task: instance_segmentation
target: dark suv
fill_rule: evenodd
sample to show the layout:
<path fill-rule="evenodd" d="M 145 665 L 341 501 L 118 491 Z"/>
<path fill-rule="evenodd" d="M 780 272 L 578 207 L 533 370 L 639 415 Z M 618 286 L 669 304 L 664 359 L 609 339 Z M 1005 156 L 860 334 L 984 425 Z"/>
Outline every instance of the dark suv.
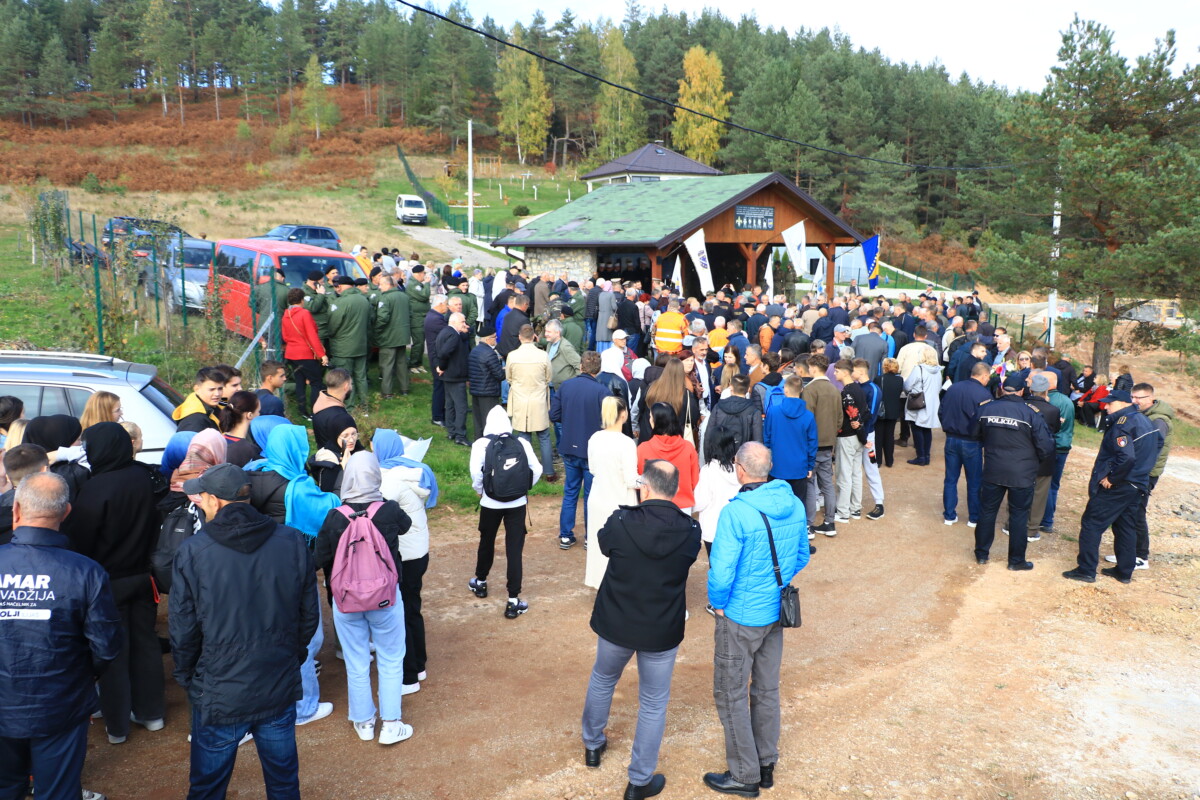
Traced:
<path fill-rule="evenodd" d="M 277 226 L 260 238 L 276 239 L 305 244 L 335 250 L 341 250 L 341 240 L 336 231 L 328 227 L 289 224 Z"/>
<path fill-rule="evenodd" d="M 180 227 L 163 221 L 125 216 L 109 218 L 104 228 L 101 240 L 102 245 L 108 247 L 115 241 L 130 235 L 145 236 L 170 237 L 189 236 Z"/>

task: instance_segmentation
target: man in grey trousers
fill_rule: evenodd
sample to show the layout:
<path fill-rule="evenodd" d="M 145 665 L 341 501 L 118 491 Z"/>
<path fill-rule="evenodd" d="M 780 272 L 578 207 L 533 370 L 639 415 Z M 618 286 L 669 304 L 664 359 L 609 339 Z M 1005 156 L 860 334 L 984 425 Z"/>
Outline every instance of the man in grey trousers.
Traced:
<path fill-rule="evenodd" d="M 700 549 L 701 531 L 698 523 L 672 503 L 680 479 L 676 468 L 664 459 L 647 461 L 638 486 L 641 504 L 616 510 L 596 536 L 598 545 L 609 561 L 594 604 L 591 626 L 598 636 L 597 656 L 589 682 L 581 726 L 587 767 L 598 768 L 608 743 L 605 732 L 614 690 L 628 661 L 636 654 L 638 663 L 639 695 L 638 721 L 631 754 L 624 800 L 640 800 L 658 795 L 665 785 L 665 776 L 655 773 L 664 728 L 676 653 L 684 635 L 687 574 Z"/>

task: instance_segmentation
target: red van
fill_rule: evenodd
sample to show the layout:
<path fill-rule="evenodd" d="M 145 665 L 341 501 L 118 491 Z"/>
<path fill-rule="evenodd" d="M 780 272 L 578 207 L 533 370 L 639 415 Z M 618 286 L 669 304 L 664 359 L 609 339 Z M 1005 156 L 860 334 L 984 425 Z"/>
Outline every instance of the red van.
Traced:
<path fill-rule="evenodd" d="M 350 255 L 339 251 L 286 241 L 256 238 L 221 240 L 217 242 L 213 263 L 214 280 L 219 280 L 225 325 L 229 330 L 249 338 L 254 336 L 254 314 L 248 303 L 253 284 L 267 281 L 275 269 L 282 269 L 288 287 L 300 287 L 311 270 L 318 270 L 324 273 L 332 266 L 338 267 L 341 275 L 367 278 L 358 262 Z"/>

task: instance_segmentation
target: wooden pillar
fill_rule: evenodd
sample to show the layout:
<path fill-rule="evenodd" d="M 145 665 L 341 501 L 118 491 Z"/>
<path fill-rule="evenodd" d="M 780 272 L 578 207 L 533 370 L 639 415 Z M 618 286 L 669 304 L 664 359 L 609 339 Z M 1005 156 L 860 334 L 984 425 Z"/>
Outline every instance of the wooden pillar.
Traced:
<path fill-rule="evenodd" d="M 645 253 L 650 262 L 652 274 L 652 280 L 662 280 L 662 265 L 658 249 L 646 248 Z"/>
<path fill-rule="evenodd" d="M 827 300 L 832 300 L 835 293 L 834 289 L 835 279 L 835 245 L 831 243 L 819 244 L 818 247 L 826 259 L 826 279 L 825 283 L 826 295 Z"/>
<path fill-rule="evenodd" d="M 757 245 L 746 244 L 738 242 L 738 246 L 746 261 L 746 283 L 753 285 L 756 279 L 757 249 Z"/>

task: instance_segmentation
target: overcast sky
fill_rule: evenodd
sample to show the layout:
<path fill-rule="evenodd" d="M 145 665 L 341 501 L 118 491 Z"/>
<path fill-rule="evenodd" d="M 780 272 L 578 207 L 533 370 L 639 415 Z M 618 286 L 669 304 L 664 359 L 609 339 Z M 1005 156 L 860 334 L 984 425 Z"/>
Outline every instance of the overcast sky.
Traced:
<path fill-rule="evenodd" d="M 955 79 L 964 70 L 974 79 L 1018 89 L 1041 90 L 1051 66 L 1056 63 L 1062 32 L 1069 26 L 1077 10 L 1082 18 L 1098 20 L 1114 31 L 1117 49 L 1130 60 L 1151 50 L 1156 38 L 1162 38 L 1169 28 L 1176 31 L 1179 54 L 1177 66 L 1200 62 L 1200 0 L 1095 0 L 1067 2 L 1060 0 L 1013 0 L 997 3 L 965 3 L 960 0 L 927 0 L 917 3 L 876 0 L 860 0 L 855 3 L 798 3 L 793 0 L 760 0 L 752 4 L 720 5 L 725 16 L 736 18 L 752 9 L 762 27 L 782 27 L 793 33 L 799 29 L 840 28 L 857 48 L 878 49 L 893 62 L 928 64 L 939 60 Z M 539 8 L 551 24 L 569 7 L 578 18 L 593 20 L 607 15 L 618 21 L 624 16 L 624 0 L 595 4 L 578 0 L 466 0 L 476 22 L 488 15 L 508 28 L 515 20 L 526 24 Z M 673 12 L 686 11 L 691 16 L 715 4 L 709 0 L 667 0 L 664 5 Z M 661 0 L 641 0 L 644 9 L 661 9 Z"/>

